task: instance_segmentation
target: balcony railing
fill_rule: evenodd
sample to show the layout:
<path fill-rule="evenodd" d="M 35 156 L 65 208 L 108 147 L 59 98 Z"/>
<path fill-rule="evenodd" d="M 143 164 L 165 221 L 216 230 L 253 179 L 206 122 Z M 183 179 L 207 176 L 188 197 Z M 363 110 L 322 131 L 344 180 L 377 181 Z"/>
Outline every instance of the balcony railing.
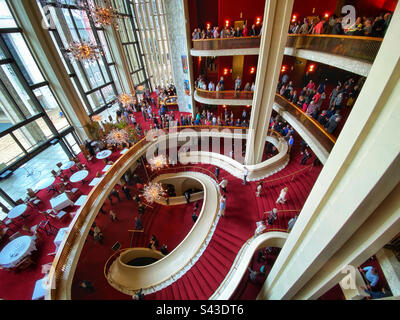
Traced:
<path fill-rule="evenodd" d="M 225 38 L 205 39 L 193 40 L 193 50 L 219 50 L 234 49 L 255 48 L 259 48 L 261 36 L 255 36 L 253 37 L 243 37 L 229 38 Z"/>
<path fill-rule="evenodd" d="M 329 153 L 331 151 L 336 142 L 337 138 L 331 134 L 329 134 L 321 124 L 313 118 L 307 115 L 300 109 L 295 105 L 277 93 L 274 101 L 278 104 L 286 111 L 295 117 L 319 142 Z"/>
<path fill-rule="evenodd" d="M 303 49 L 322 52 L 349 57 L 366 61 L 373 62 L 380 48 L 383 38 L 368 37 L 360 36 L 334 35 L 307 35 L 289 34 L 286 45 L 286 47 L 297 49 Z"/>
<path fill-rule="evenodd" d="M 177 99 L 179 97 L 175 96 L 169 96 L 165 98 L 164 97 L 163 104 L 166 105 L 174 105 L 178 104 Z"/>
<path fill-rule="evenodd" d="M 196 90 L 199 97 L 207 99 L 224 99 L 245 100 L 252 100 L 253 98 L 253 92 L 251 91 L 233 91 L 235 90 L 229 91 L 210 91 L 197 88 Z"/>

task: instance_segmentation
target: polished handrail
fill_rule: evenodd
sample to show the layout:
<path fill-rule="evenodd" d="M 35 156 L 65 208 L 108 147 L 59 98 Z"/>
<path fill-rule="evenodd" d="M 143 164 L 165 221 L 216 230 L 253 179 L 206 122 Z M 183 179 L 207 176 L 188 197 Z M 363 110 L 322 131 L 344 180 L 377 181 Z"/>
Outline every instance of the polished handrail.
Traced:
<path fill-rule="evenodd" d="M 380 48 L 383 38 L 367 37 L 359 36 L 322 34 L 318 35 L 314 34 L 289 34 L 287 40 L 286 47 L 288 48 L 301 49 L 324 52 L 332 54 L 345 56 L 362 60 L 369 62 L 373 62 Z"/>
<path fill-rule="evenodd" d="M 143 148 L 147 145 L 153 144 L 144 138 L 131 147 L 126 153 L 122 155 L 106 173 L 100 182 L 92 189 L 84 203 L 70 224 L 69 231 L 59 247 L 52 265 L 49 275 L 49 289 L 46 299 L 65 299 L 69 298 L 70 292 L 68 288 L 72 281 L 72 277 L 74 273 L 69 272 L 71 267 L 77 263 L 76 257 L 82 248 L 83 244 L 82 240 L 87 234 L 94 218 L 97 212 L 94 208 L 100 208 L 102 203 L 99 202 L 106 196 L 113 186 L 109 185 L 111 181 L 122 175 L 121 170 L 128 161 L 136 155 L 139 151 L 143 152 Z M 248 128 L 236 127 L 212 126 L 185 126 L 173 128 L 178 131 L 186 128 L 199 129 L 207 128 L 224 130 L 228 128 L 237 129 L 246 129 Z"/>
<path fill-rule="evenodd" d="M 307 169 L 311 170 L 311 169 L 313 166 L 313 164 L 311 164 L 288 175 L 274 179 L 266 180 L 261 181 L 264 183 L 268 183 L 276 181 L 281 181 L 281 180 L 292 176 L 292 178 L 299 173 L 305 171 Z"/>
<path fill-rule="evenodd" d="M 206 41 L 210 41 L 227 40 L 232 40 L 249 39 L 253 39 L 257 38 L 261 39 L 261 36 L 248 36 L 246 37 L 234 37 L 220 38 L 216 38 L 198 39 L 192 39 L 192 41 L 197 42 Z"/>
<path fill-rule="evenodd" d="M 163 103 L 165 105 L 174 105 L 178 104 L 177 101 L 173 102 L 165 102 L 169 99 L 176 98 L 176 99 L 179 97 L 175 96 L 168 96 L 164 98 Z"/>
<path fill-rule="evenodd" d="M 193 50 L 219 50 L 234 49 L 259 48 L 261 37 L 259 36 L 253 36 L 249 37 L 240 37 L 222 38 L 200 39 L 193 40 Z"/>
<path fill-rule="evenodd" d="M 309 37 L 328 38 L 337 38 L 341 39 L 343 38 L 357 40 L 373 41 L 382 42 L 384 38 L 378 37 L 356 36 L 348 35 L 344 35 L 324 34 L 288 34 L 288 37 Z"/>
<path fill-rule="evenodd" d="M 323 126 L 317 121 L 315 119 L 308 115 L 301 109 L 296 105 L 291 102 L 276 92 L 275 98 L 275 102 L 282 107 L 286 111 L 293 115 L 304 125 L 311 130 L 316 129 L 316 131 L 312 132 L 314 137 L 330 152 L 336 142 L 337 138 L 333 135 L 327 132 Z M 311 124 L 310 126 L 306 126 L 307 122 Z"/>
<path fill-rule="evenodd" d="M 149 180 L 152 180 L 158 175 L 162 172 L 166 172 L 178 170 L 185 170 L 184 172 L 189 169 L 190 170 L 198 170 L 206 172 L 209 176 L 215 180 L 218 180 L 215 175 L 214 173 L 213 173 L 209 170 L 205 168 L 197 166 L 172 166 L 174 167 L 163 168 L 154 172 L 149 176 Z M 179 171 L 177 172 L 181 172 L 183 171 Z"/>
<path fill-rule="evenodd" d="M 252 91 L 237 91 L 233 90 L 215 91 L 210 91 L 199 88 L 196 88 L 196 89 L 198 96 L 203 98 L 210 99 L 227 99 L 248 100 L 252 100 L 253 98 L 254 92 Z"/>
<path fill-rule="evenodd" d="M 238 261 L 241 261 L 243 256 L 246 252 L 246 250 L 245 250 L 250 244 L 253 241 L 259 236 L 262 234 L 277 232 L 288 233 L 288 231 L 283 229 L 277 228 L 274 229 L 270 228 L 272 229 L 267 229 L 262 233 L 258 235 L 254 235 L 250 238 L 243 244 L 235 258 L 235 260 L 232 265 L 228 273 L 217 289 L 212 295 L 209 299 L 213 299 L 216 297 L 215 296 L 219 295 L 221 291 L 225 288 L 226 285 L 230 280 L 237 268 Z"/>
<path fill-rule="evenodd" d="M 70 273 L 68 263 L 72 263 L 68 259 L 70 258 L 75 244 L 79 243 L 79 239 L 84 235 L 83 227 L 88 228 L 88 223 L 87 221 L 91 209 L 98 199 L 100 194 L 107 188 L 107 184 L 113 179 L 123 165 L 125 163 L 147 144 L 152 144 L 145 139 L 147 138 L 143 138 L 132 147 L 126 153 L 121 156 L 107 172 L 100 182 L 91 190 L 84 204 L 83 204 L 71 223 L 67 235 L 59 247 L 51 268 L 49 275 L 50 282 L 49 285 L 50 289 L 45 299 L 58 299 L 60 294 L 60 284 L 62 279 L 67 280 Z M 206 128 L 217 129 L 227 129 L 229 127 L 217 126 L 185 126 L 183 127 L 175 127 L 174 129 L 178 131 L 184 129 L 190 128 L 195 129 L 202 129 Z M 234 129 L 244 129 L 241 127 L 231 127 Z M 65 275 L 67 279 L 63 279 Z"/>
<path fill-rule="evenodd" d="M 125 161 L 129 159 L 147 143 L 146 139 L 142 139 L 137 143 L 126 153 L 119 158 L 102 179 L 90 192 L 85 202 L 81 207 L 78 214 L 76 214 L 70 225 L 67 235 L 61 244 L 54 260 L 49 274 L 50 284 L 50 289 L 46 298 L 57 299 L 57 291 L 60 287 L 60 282 L 62 278 L 66 273 L 69 275 L 67 261 L 71 254 L 74 245 L 81 235 L 81 229 L 83 226 L 93 205 L 102 191 L 115 175 Z"/>

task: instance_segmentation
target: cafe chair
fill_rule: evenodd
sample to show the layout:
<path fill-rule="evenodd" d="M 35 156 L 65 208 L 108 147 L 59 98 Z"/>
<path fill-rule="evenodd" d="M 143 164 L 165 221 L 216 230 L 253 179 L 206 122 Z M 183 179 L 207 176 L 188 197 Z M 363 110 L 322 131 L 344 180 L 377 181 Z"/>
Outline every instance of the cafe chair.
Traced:
<path fill-rule="evenodd" d="M 23 235 L 18 231 L 16 232 L 10 236 L 9 237 L 9 241 L 12 241 L 21 236 Z"/>
<path fill-rule="evenodd" d="M 14 232 L 15 232 L 15 227 L 16 227 L 15 223 L 10 219 L 9 218 L 5 219 L 6 220 L 0 222 L 0 225 L 5 226 L 3 227 L 8 229 L 6 230 L 10 230 Z"/>
<path fill-rule="evenodd" d="M 32 257 L 28 256 L 26 257 L 14 267 L 14 270 L 18 272 L 18 271 L 22 271 L 25 270 L 31 266 L 35 264 L 35 262 L 30 258 Z"/>
<path fill-rule="evenodd" d="M 45 232 L 48 236 L 52 235 L 56 235 L 58 231 L 58 228 L 54 227 L 56 226 L 51 225 L 50 221 L 48 219 L 46 220 L 42 220 L 38 225 L 38 231 L 40 230 Z"/>
<path fill-rule="evenodd" d="M 57 172 L 55 170 L 51 170 L 51 174 L 56 178 L 61 174 L 61 171 Z"/>

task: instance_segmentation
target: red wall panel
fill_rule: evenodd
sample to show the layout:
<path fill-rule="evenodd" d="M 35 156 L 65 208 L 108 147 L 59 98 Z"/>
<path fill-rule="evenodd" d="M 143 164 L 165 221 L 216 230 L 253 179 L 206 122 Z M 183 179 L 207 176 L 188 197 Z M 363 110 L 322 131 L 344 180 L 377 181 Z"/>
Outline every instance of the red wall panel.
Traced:
<path fill-rule="evenodd" d="M 302 18 L 308 16 L 323 16 L 325 13 L 332 14 L 334 13 L 337 5 L 338 0 L 323 0 L 325 1 L 317 0 L 294 0 L 293 12 L 298 18 Z M 315 7 L 315 13 L 312 12 Z"/>

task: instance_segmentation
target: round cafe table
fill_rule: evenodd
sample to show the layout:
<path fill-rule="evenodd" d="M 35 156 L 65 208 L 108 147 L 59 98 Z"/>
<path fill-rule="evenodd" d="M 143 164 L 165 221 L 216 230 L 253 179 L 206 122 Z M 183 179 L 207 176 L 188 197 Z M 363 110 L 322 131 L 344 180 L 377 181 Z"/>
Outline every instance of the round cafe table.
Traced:
<path fill-rule="evenodd" d="M 13 219 L 17 218 L 22 215 L 26 211 L 28 207 L 27 204 L 21 204 L 11 209 L 7 215 L 8 218 Z"/>
<path fill-rule="evenodd" d="M 88 176 L 89 172 L 86 170 L 82 170 L 73 174 L 70 178 L 70 182 L 73 183 L 80 182 L 81 180 L 83 184 L 84 183 L 84 179 Z"/>
<path fill-rule="evenodd" d="M 109 157 L 112 153 L 112 151 L 110 150 L 105 150 L 103 151 L 102 151 L 98 153 L 97 152 L 96 158 L 100 160 L 103 160 Z"/>
<path fill-rule="evenodd" d="M 6 268 L 10 268 L 14 267 L 21 261 L 35 250 L 36 250 L 35 243 L 30 236 L 22 236 L 15 239 L 9 243 L 1 250 L 0 255 L 0 266 Z"/>
<path fill-rule="evenodd" d="M 49 187 L 55 182 L 55 178 L 54 177 L 51 177 L 41 180 L 38 184 L 37 183 L 34 189 L 37 190 L 41 190 Z"/>
<path fill-rule="evenodd" d="M 65 163 L 60 167 L 61 169 L 62 170 L 66 170 L 72 168 L 75 164 L 75 162 L 73 161 L 69 161 Z"/>

